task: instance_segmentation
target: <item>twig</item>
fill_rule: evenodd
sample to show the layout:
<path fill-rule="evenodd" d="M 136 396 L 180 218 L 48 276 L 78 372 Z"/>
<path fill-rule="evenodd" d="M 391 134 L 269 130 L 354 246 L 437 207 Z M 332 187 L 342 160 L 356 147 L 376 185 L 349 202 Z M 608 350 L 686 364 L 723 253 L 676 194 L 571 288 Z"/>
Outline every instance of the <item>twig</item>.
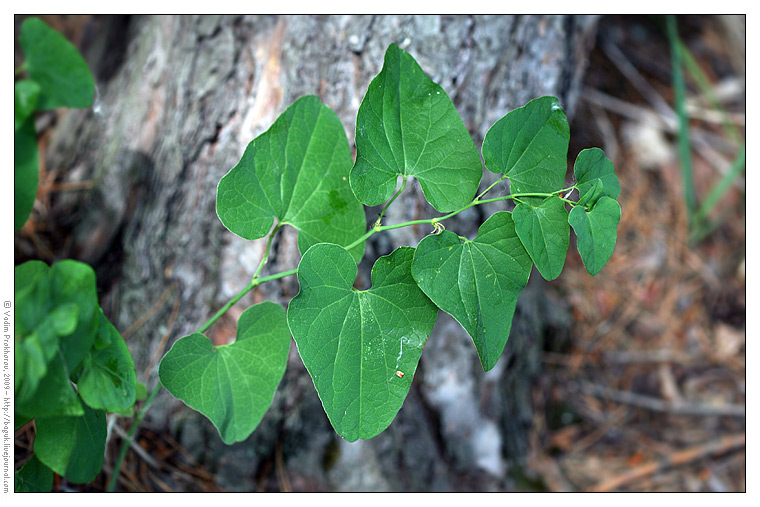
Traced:
<path fill-rule="evenodd" d="M 686 107 L 689 117 L 708 123 L 717 124 L 724 124 L 724 120 L 728 120 L 729 124 L 733 125 L 746 126 L 746 117 L 744 113 L 732 112 L 723 112 L 718 110 L 708 109 L 702 107 L 698 105 L 693 101 L 687 100 Z"/>
<path fill-rule="evenodd" d="M 606 421 L 599 427 L 589 434 L 577 441 L 570 450 L 570 453 L 580 453 L 592 445 L 608 432 L 613 426 L 617 426 L 627 418 L 631 409 L 624 407 L 620 407 L 612 413 L 607 421 Z"/>
<path fill-rule="evenodd" d="M 125 469 L 121 473 L 118 478 L 118 482 L 133 492 L 140 492 L 141 490 L 139 486 L 133 479 L 135 479 L 133 475 L 129 471 Z M 108 465 L 104 464 L 103 471 L 110 476 L 112 473 L 113 468 Z"/>
<path fill-rule="evenodd" d="M 162 384 L 158 381 L 135 418 L 123 442 L 113 468 L 107 487 L 107 492 L 114 492 L 117 481 L 121 472 L 121 466 L 128 450 L 129 446 L 124 444 L 127 442 L 131 445 L 139 427 L 146 414 L 148 409 L 161 389 Z"/>
<path fill-rule="evenodd" d="M 150 479 L 154 482 L 165 492 L 174 492 L 174 490 L 162 480 L 161 479 L 158 475 L 154 474 L 150 474 Z"/>
<path fill-rule="evenodd" d="M 675 452 L 661 460 L 640 465 L 620 475 L 604 480 L 589 490 L 595 492 L 602 492 L 614 490 L 628 483 L 654 474 L 665 469 L 684 465 L 709 455 L 720 454 L 745 446 L 746 438 L 745 434 L 726 436 L 711 442 Z"/>
<path fill-rule="evenodd" d="M 130 448 L 152 467 L 157 469 L 161 469 L 159 463 L 142 448 L 138 443 L 131 439 L 129 441 Z M 114 425 L 114 431 L 123 439 L 127 439 L 127 432 L 122 429 L 119 425 Z"/>
<path fill-rule="evenodd" d="M 592 104 L 643 124 L 650 126 L 658 127 L 668 133 L 676 133 L 678 129 L 678 121 L 676 117 L 662 116 L 653 111 L 631 103 L 626 102 L 591 88 L 583 88 L 582 99 Z M 730 162 L 718 153 L 715 148 L 715 144 L 723 144 L 722 149 L 733 149 L 721 139 L 708 140 L 708 133 L 698 128 L 691 128 L 690 133 L 690 138 L 700 155 L 713 167 L 723 175 L 729 172 Z M 743 179 L 738 179 L 734 185 L 743 190 L 744 186 Z"/>
<path fill-rule="evenodd" d="M 581 383 L 581 390 L 590 395 L 657 412 L 665 412 L 678 415 L 707 416 L 726 416 L 745 417 L 745 405 L 731 404 L 716 405 L 690 402 L 671 402 L 627 391 L 616 390 L 608 387 L 590 383 Z"/>
<path fill-rule="evenodd" d="M 631 119 L 636 120 L 642 123 L 658 125 L 668 132 L 674 133 L 677 129 L 677 119 L 673 116 L 663 116 L 653 111 L 609 95 L 593 88 L 584 88 L 581 97 L 586 101 Z"/>
<path fill-rule="evenodd" d="M 662 97 L 641 75 L 620 50 L 617 46 L 612 43 L 607 43 L 602 46 L 603 51 L 618 69 L 661 116 L 674 118 L 676 116 L 674 111 Z"/>

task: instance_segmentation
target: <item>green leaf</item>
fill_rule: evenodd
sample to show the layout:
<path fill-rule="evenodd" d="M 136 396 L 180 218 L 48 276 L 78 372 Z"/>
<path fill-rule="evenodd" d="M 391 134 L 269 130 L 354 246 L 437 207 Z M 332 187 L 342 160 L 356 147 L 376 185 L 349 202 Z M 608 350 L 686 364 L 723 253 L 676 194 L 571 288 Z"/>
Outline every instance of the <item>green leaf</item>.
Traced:
<path fill-rule="evenodd" d="M 71 260 L 62 260 L 53 264 L 50 271 L 50 277 L 52 290 L 51 299 L 54 305 L 67 303 L 76 305 L 79 309 L 76 330 L 60 340 L 60 348 L 69 371 L 76 369 L 87 354 L 94 342 L 99 322 L 97 311 L 99 307 L 96 284 L 96 276 L 92 267 L 82 262 Z"/>
<path fill-rule="evenodd" d="M 42 320 L 46 318 L 52 305 L 51 300 L 51 290 L 49 277 L 50 267 L 43 262 L 34 260 L 14 267 L 14 278 L 16 305 L 15 313 L 16 319 L 16 336 L 23 336 L 33 333 Z"/>
<path fill-rule="evenodd" d="M 136 400 L 141 401 L 146 399 L 148 395 L 147 386 L 143 383 L 138 381 L 135 385 L 136 399 Z"/>
<path fill-rule="evenodd" d="M 99 321 L 95 318 L 98 305 L 94 271 L 91 267 L 78 261 L 64 260 L 56 263 L 51 267 L 37 261 L 23 264 L 15 269 L 17 326 L 14 342 L 16 346 L 15 357 L 17 368 L 14 390 L 16 395 L 16 408 L 19 413 L 32 417 L 60 415 L 81 415 L 82 407 L 70 382 L 70 374 L 77 368 L 92 346 Z"/>
<path fill-rule="evenodd" d="M 581 192 L 576 206 L 585 207 L 591 207 L 603 196 L 604 190 L 604 183 L 599 179 L 595 179 L 583 185 L 582 194 Z"/>
<path fill-rule="evenodd" d="M 42 323 L 28 333 L 24 333 L 23 325 L 19 325 L 20 331 L 14 338 L 16 371 L 15 382 L 15 391 L 17 402 L 28 400 L 36 391 L 40 382 L 45 376 L 48 370 L 47 365 L 59 352 L 60 338 L 71 334 L 76 326 L 79 307 L 72 304 L 62 304 L 45 317 Z M 25 305 L 27 297 L 17 298 L 17 304 Z M 38 292 L 25 292 L 23 296 L 33 296 Z M 42 287 L 44 283 L 38 283 L 37 287 Z"/>
<path fill-rule="evenodd" d="M 18 298 L 22 292 L 26 290 L 40 277 L 47 276 L 50 268 L 46 263 L 38 260 L 31 260 L 14 267 L 14 293 L 16 298 Z"/>
<path fill-rule="evenodd" d="M 160 363 L 159 374 L 161 381 L 170 393 L 209 418 L 218 430 L 224 442 L 230 444 L 243 440 L 249 436 L 258 425 L 271 404 L 276 390 L 284 374 L 290 345 L 290 338 L 284 309 L 274 302 L 263 302 L 248 309 L 242 314 L 238 322 L 236 341 L 232 344 L 214 347 L 204 335 L 197 333 L 184 337 L 176 342 Z"/>
<path fill-rule="evenodd" d="M 364 292 L 353 288 L 358 268 L 351 257 L 342 247 L 332 244 L 319 244 L 310 248 L 303 256 L 298 268 L 299 294 L 291 300 L 288 309 L 288 322 L 302 359 L 311 376 L 326 413 L 336 432 L 348 441 L 371 438 L 389 426 L 402 404 L 408 392 L 425 343 L 436 321 L 437 309 L 417 286 L 410 274 L 414 248 L 402 247 L 376 261 L 371 273 L 372 287 Z"/>
<path fill-rule="evenodd" d="M 532 100 L 527 104 L 510 112 L 495 123 L 488 131 L 484 139 L 482 150 L 486 168 L 495 173 L 502 173 L 510 179 L 510 193 L 551 193 L 563 188 L 567 165 L 567 155 L 569 140 L 569 126 L 565 114 L 556 98 L 548 96 Z M 537 198 L 528 198 L 527 202 L 536 203 L 541 201 Z"/>
<path fill-rule="evenodd" d="M 48 313 L 51 305 L 50 298 L 51 290 L 49 278 L 49 266 L 39 261 L 30 261 L 15 268 L 16 300 L 16 326 L 14 339 L 15 375 L 14 392 L 17 404 L 29 399 L 33 396 L 48 370 L 47 365 L 57 353 L 60 339 L 54 325 L 56 320 L 52 313 Z"/>
<path fill-rule="evenodd" d="M 19 130 L 27 119 L 34 113 L 40 92 L 40 87 L 36 82 L 29 80 L 20 80 L 15 82 L 14 89 L 14 103 L 15 131 Z"/>
<path fill-rule="evenodd" d="M 450 212 L 461 208 L 470 202 L 475 195 L 482 175 L 481 158 L 468 131 L 447 94 L 424 73 L 412 56 L 392 43 L 387 49 L 382 70 L 371 82 L 358 111 L 356 130 L 357 161 L 351 172 L 351 187 L 359 200 L 368 205 L 376 205 L 388 200 L 396 189 L 398 177 L 414 176 L 419 182 L 427 201 L 440 212 Z"/>
<path fill-rule="evenodd" d="M 37 18 L 28 18 L 22 24 L 19 42 L 26 59 L 26 67 L 29 77 L 39 85 L 40 93 L 37 105 L 38 110 L 53 109 L 59 107 L 86 108 L 92 104 L 95 90 L 94 79 L 84 59 L 74 46 L 62 35 Z"/>
<path fill-rule="evenodd" d="M 18 430 L 32 420 L 32 418 L 27 416 L 25 416 L 14 411 L 14 430 Z"/>
<path fill-rule="evenodd" d="M 327 241 L 347 245 L 365 233 L 366 224 L 364 210 L 351 191 L 348 178 L 352 164 L 350 151 L 344 129 L 337 116 L 315 96 L 305 96 L 294 102 L 274 123 L 270 129 L 253 140 L 247 147 L 241 160 L 219 182 L 217 196 L 217 213 L 223 224 L 232 232 L 246 239 L 258 239 L 269 233 L 275 219 L 298 230 L 298 246 L 302 253 L 314 244 Z M 364 246 L 363 242 L 351 251 L 357 263 L 363 255 Z"/>
<path fill-rule="evenodd" d="M 39 382 L 39 387 L 30 396 L 15 399 L 15 411 L 20 415 L 29 417 L 74 416 L 83 415 L 83 409 L 78 397 L 70 381 L 70 373 L 65 364 L 60 351 L 47 365 L 46 375 Z"/>
<path fill-rule="evenodd" d="M 99 308 L 94 270 L 87 264 L 72 260 L 57 261 L 51 268 L 37 261 L 29 266 L 15 269 L 15 283 L 21 288 L 17 290 L 18 302 L 16 312 L 18 324 L 17 335 L 25 336 L 36 332 L 41 339 L 51 333 L 57 334 L 61 340 L 43 340 L 44 344 L 57 344 L 63 354 L 68 370 L 73 371 L 89 351 L 94 341 L 98 323 L 96 311 Z M 47 359 L 53 356 L 56 347 L 52 346 L 52 351 L 46 352 Z"/>
<path fill-rule="evenodd" d="M 39 460 L 58 474 L 64 476 L 73 483 L 86 483 L 94 480 L 102 468 L 105 449 L 106 431 L 106 419 L 104 411 L 91 409 L 85 406 L 83 415 L 78 417 L 40 417 L 36 419 L 36 434 L 34 442 L 34 451 Z"/>
<path fill-rule="evenodd" d="M 38 492 L 43 493 L 52 491 L 54 476 L 53 471 L 38 460 L 35 454 L 19 469 L 15 472 L 14 491 L 18 493 L 27 492 Z"/>
<path fill-rule="evenodd" d="M 31 213 L 36 195 L 39 177 L 39 156 L 34 119 L 31 115 L 15 132 L 14 137 L 14 230 L 21 229 Z"/>
<path fill-rule="evenodd" d="M 105 410 L 109 412 L 118 412 L 126 410 L 135 403 L 136 394 L 135 390 L 136 376 L 134 364 L 128 348 L 122 337 L 100 309 L 98 334 L 108 334 L 109 345 L 101 350 L 93 347 L 83 364 L 83 369 L 78 382 L 79 393 L 85 403 L 93 408 Z"/>
<path fill-rule="evenodd" d="M 574 207 L 569 214 L 569 222 L 577 236 L 577 247 L 586 268 L 591 275 L 597 274 L 605 265 L 614 251 L 617 235 L 617 227 L 621 217 L 621 208 L 617 201 L 610 197 L 604 196 L 598 200 L 594 207 L 589 211 L 584 210 L 581 206 Z"/>
<path fill-rule="evenodd" d="M 457 235 L 449 231 L 427 236 L 418 244 L 411 273 L 418 285 L 437 306 L 454 317 L 472 337 L 484 370 L 493 368 L 501 355 L 508 339 L 518 296 L 527 283 L 533 263 L 516 234 L 512 214 L 507 212 L 497 212 L 482 224 L 474 241 L 461 241 Z"/>
<path fill-rule="evenodd" d="M 48 370 L 47 365 L 50 358 L 46 358 L 46 351 L 51 350 L 55 352 L 57 348 L 57 343 L 47 344 L 42 341 L 38 335 L 32 334 L 22 340 L 17 336 L 14 340 L 14 359 L 15 369 L 14 392 L 17 404 L 31 398 L 37 390 L 40 382 L 45 376 Z M 54 334 L 46 335 L 55 338 Z"/>
<path fill-rule="evenodd" d="M 593 207 L 601 197 L 606 196 L 616 199 L 621 192 L 619 181 L 614 172 L 614 166 L 601 149 L 597 148 L 583 149 L 575 160 L 574 173 L 576 180 L 576 185 L 579 191 L 579 200 L 578 204 Z"/>
<path fill-rule="evenodd" d="M 54 332 L 60 336 L 67 336 L 74 332 L 77 326 L 78 321 L 79 307 L 73 303 L 64 303 L 54 309 L 49 316 L 49 326 Z"/>
<path fill-rule="evenodd" d="M 569 234 L 568 213 L 562 200 L 555 196 L 546 199 L 537 207 L 524 203 L 517 204 L 513 212 L 513 217 L 517 234 L 525 248 L 541 274 L 546 280 L 552 280 L 558 277 L 563 268 L 569 243 Z"/>

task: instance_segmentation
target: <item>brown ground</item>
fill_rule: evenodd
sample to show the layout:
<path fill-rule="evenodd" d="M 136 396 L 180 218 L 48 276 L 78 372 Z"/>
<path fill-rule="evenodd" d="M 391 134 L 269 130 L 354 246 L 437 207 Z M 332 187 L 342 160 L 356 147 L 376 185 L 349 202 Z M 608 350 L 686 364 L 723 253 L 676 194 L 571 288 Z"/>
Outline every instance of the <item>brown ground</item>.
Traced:
<path fill-rule="evenodd" d="M 615 163 L 622 190 L 619 200 L 623 211 L 615 254 L 596 277 L 586 275 L 577 252 L 571 247 L 567 265 L 554 287 L 572 304 L 571 340 L 561 352 L 546 352 L 545 363 L 550 374 L 534 398 L 548 407 L 564 406 L 563 414 L 545 413 L 546 420 L 537 423 L 531 464 L 550 490 L 649 491 L 745 491 L 745 241 L 746 223 L 743 176 L 726 195 L 711 216 L 719 224 L 711 235 L 690 244 L 675 135 L 656 122 L 659 101 L 674 104 L 668 42 L 656 19 L 645 17 L 611 17 L 603 20 L 586 79 L 587 94 L 570 127 L 578 146 L 601 146 Z M 712 17 L 679 18 L 679 33 L 715 89 L 737 83 L 736 91 L 722 102 L 744 139 L 744 33 L 729 35 L 737 20 Z M 691 120 L 691 134 L 714 135 L 720 142 L 692 144 L 696 196 L 704 198 L 736 155 L 737 147 L 720 123 Z M 687 73 L 687 97 L 709 110 L 704 96 Z M 636 87 L 637 74 L 649 87 Z M 634 70 L 625 76 L 626 64 Z M 614 96 L 620 103 L 604 99 Z"/>
<path fill-rule="evenodd" d="M 571 124 L 571 163 L 578 151 L 585 146 L 601 146 L 613 161 L 623 189 L 619 200 L 623 210 L 615 254 L 598 276 L 588 276 L 572 244 L 563 275 L 550 285 L 558 296 L 570 302 L 573 318 L 568 324 L 570 340 L 548 344 L 544 359 L 548 375 L 534 393 L 534 403 L 547 408 L 538 412 L 523 489 L 557 491 L 745 491 L 745 245 L 746 225 L 743 173 L 709 217 L 718 225 L 700 241 L 691 241 L 683 196 L 674 117 L 667 111 L 674 105 L 670 52 L 660 17 L 603 17 L 585 81 L 586 91 Z M 691 121 L 693 168 L 697 197 L 703 199 L 732 162 L 739 148 L 722 122 L 730 121 L 744 140 L 745 80 L 744 17 L 679 17 L 679 32 L 729 114 L 718 112 L 687 72 L 687 97 L 696 109 Z M 168 491 L 162 477 L 166 474 L 196 490 L 215 491 L 214 478 L 203 471 L 175 441 L 144 428 L 138 442 L 145 452 L 129 452 L 120 480 L 122 491 Z M 45 250 L 62 240 L 34 222 L 22 231 L 26 244 L 34 243 L 39 258 L 47 258 Z M 282 489 L 288 489 L 287 471 L 275 455 L 269 468 L 261 471 L 262 486 L 274 475 Z M 56 175 L 43 169 L 38 205 L 43 207 L 51 192 L 72 191 L 55 185 Z M 85 24 L 77 17 L 50 22 L 76 42 Z M 110 445 L 103 474 L 84 490 L 103 491 L 119 447 Z M 16 434 L 16 460 L 25 460 L 32 429 L 24 428 Z"/>

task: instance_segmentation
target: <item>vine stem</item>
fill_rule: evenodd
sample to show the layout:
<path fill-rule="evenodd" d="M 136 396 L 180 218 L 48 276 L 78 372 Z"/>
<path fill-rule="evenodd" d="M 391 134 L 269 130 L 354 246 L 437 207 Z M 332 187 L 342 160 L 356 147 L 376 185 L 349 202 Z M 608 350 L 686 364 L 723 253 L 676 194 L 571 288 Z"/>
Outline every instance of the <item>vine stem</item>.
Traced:
<path fill-rule="evenodd" d="M 499 183 L 506 179 L 506 175 L 502 175 L 501 177 L 494 182 L 475 198 L 474 201 L 478 201 L 479 200 L 486 194 L 495 186 Z"/>
<path fill-rule="evenodd" d="M 344 248 L 348 251 L 373 235 L 379 232 L 415 225 L 430 225 L 435 227 L 437 223 L 452 217 L 474 206 L 487 203 L 522 197 L 552 197 L 573 190 L 575 186 L 570 187 L 551 193 L 520 193 L 488 199 L 478 199 L 482 196 L 501 180 L 497 180 L 494 184 L 468 204 L 457 210 L 441 217 L 426 219 L 414 220 L 392 225 L 382 226 L 376 224 L 361 237 Z M 575 202 L 560 197 L 562 200 L 575 205 Z"/>
<path fill-rule="evenodd" d="M 386 204 L 381 211 L 379 216 L 375 223 L 375 226 L 380 226 L 383 217 L 386 211 L 390 206 L 404 190 L 407 184 L 408 179 L 405 177 L 402 184 L 400 188 Z"/>
<path fill-rule="evenodd" d="M 380 226 L 382 217 L 387 209 L 392 204 L 405 188 L 407 179 L 382 210 L 380 216 L 372 228 L 368 230 L 365 234 L 344 248 L 350 250 L 378 232 L 416 225 L 430 225 L 434 227 L 440 222 L 450 218 L 474 206 L 487 203 L 523 197 L 551 197 L 561 195 L 576 188 L 574 186 L 551 193 L 519 193 L 487 199 L 480 199 L 505 177 L 502 177 L 491 185 L 468 204 L 460 209 L 440 217 L 425 219 L 414 220 L 392 225 Z M 258 276 L 266 263 L 275 234 L 283 224 L 278 224 L 270 234 L 265 252 L 250 282 L 198 329 L 197 333 L 204 333 L 223 315 L 235 304 L 254 288 L 263 283 L 297 274 L 297 268 L 285 271 L 264 277 Z M 131 425 L 126 437 L 123 441 L 108 484 L 107 492 L 114 492 L 123 461 L 137 431 L 149 408 L 162 388 L 162 384 L 159 380 Z M 574 205 L 578 203 L 559 197 L 564 201 Z"/>
<path fill-rule="evenodd" d="M 123 461 L 136 433 L 139 426 L 146 415 L 150 406 L 160 391 L 162 386 L 159 379 L 142 408 L 134 419 L 122 443 L 119 454 L 115 462 L 107 487 L 107 492 L 114 492 L 118 479 Z"/>
<path fill-rule="evenodd" d="M 247 285 L 198 329 L 197 333 L 203 333 L 207 330 L 236 303 L 255 287 L 263 283 L 295 274 L 297 269 L 282 272 L 264 277 L 258 276 L 268 259 L 274 237 L 282 224 L 277 224 L 270 234 L 264 254 L 254 273 L 251 282 Z M 151 405 L 161 390 L 162 385 L 159 379 L 137 415 L 134 419 L 121 445 L 119 454 L 115 462 L 107 487 L 107 492 L 114 492 L 123 461 L 138 429 Z"/>

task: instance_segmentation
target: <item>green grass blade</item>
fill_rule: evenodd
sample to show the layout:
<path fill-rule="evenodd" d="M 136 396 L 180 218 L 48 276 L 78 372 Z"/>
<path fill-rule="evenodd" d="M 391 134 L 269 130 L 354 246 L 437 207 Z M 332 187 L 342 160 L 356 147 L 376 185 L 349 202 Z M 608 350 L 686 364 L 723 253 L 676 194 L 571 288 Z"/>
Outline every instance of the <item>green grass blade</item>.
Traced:
<path fill-rule="evenodd" d="M 696 208 L 696 197 L 693 176 L 690 139 L 689 134 L 689 119 L 686 112 L 686 100 L 685 85 L 682 67 L 683 63 L 680 40 L 678 36 L 677 27 L 675 16 L 669 14 L 666 18 L 666 28 L 671 50 L 675 107 L 679 121 L 678 140 L 679 153 L 684 191 L 684 198 L 690 229 L 694 222 L 694 215 Z"/>
<path fill-rule="evenodd" d="M 737 156 L 732 163 L 728 171 L 723 176 L 714 186 L 702 203 L 699 209 L 695 215 L 695 220 L 698 222 L 705 219 L 712 210 L 719 202 L 727 191 L 738 177 L 742 174 L 745 164 L 745 146 L 742 145 Z"/>
<path fill-rule="evenodd" d="M 693 78 L 696 84 L 702 93 L 707 99 L 713 108 L 720 112 L 723 118 L 722 125 L 731 139 L 738 144 L 742 143 L 743 139 L 741 134 L 734 124 L 730 120 L 730 118 L 718 99 L 711 84 L 694 57 L 684 43 L 680 40 L 680 48 L 684 66 L 687 71 Z"/>

